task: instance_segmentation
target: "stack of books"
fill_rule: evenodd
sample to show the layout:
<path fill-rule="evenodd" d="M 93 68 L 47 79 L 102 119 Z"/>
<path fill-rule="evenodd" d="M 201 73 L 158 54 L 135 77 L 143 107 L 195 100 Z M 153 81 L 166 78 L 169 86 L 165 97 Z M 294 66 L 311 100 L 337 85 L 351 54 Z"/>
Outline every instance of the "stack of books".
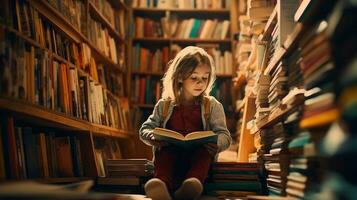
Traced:
<path fill-rule="evenodd" d="M 121 159 L 111 160 L 109 159 L 105 161 L 106 177 L 100 177 L 98 180 L 98 184 L 103 185 L 109 185 L 127 187 L 131 187 L 137 191 L 141 191 L 145 182 L 153 176 L 154 168 L 153 162 L 146 159 Z"/>
<path fill-rule="evenodd" d="M 213 195 L 223 197 L 243 197 L 249 195 L 259 194 L 262 193 L 262 183 L 261 185 L 262 170 L 259 168 L 258 163 L 248 163 L 226 162 L 218 162 L 213 164 L 210 175 L 205 185 L 205 193 L 209 195 Z"/>

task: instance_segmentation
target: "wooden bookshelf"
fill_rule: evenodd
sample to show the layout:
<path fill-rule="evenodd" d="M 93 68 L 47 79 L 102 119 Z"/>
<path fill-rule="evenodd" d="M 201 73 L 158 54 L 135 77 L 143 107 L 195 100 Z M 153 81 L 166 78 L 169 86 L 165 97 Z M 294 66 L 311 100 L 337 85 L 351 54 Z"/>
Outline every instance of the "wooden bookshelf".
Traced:
<path fill-rule="evenodd" d="M 67 158 L 60 159 L 74 159 L 66 165 L 71 167 L 73 175 L 61 172 L 55 173 L 50 170 L 58 170 L 51 165 L 62 164 L 52 161 L 60 158 L 56 157 L 49 158 L 52 154 L 45 160 L 38 161 L 42 170 L 40 175 L 30 174 L 23 161 L 10 160 L 14 154 L 25 160 L 25 155 L 18 150 L 25 147 L 6 145 L 0 154 L 6 155 L 3 165 L 9 165 L 0 176 L 8 180 L 30 179 L 46 183 L 66 183 L 95 179 L 99 174 L 99 162 L 96 148 L 104 148 L 96 145 L 98 138 L 121 142 L 121 148 L 125 148 L 127 143 L 131 142 L 129 118 L 126 112 L 126 107 L 121 101 L 127 98 L 126 94 L 120 96 L 112 93 L 120 89 L 113 85 L 104 86 L 93 78 L 87 66 L 75 63 L 79 60 L 79 45 L 87 44 L 91 54 L 96 63 L 104 65 L 110 69 L 110 73 L 125 76 L 126 70 L 107 56 L 89 41 L 85 33 L 73 26 L 69 19 L 64 16 L 65 12 L 61 12 L 47 1 L 16 1 L 16 6 L 25 7 L 38 14 L 38 18 L 31 18 L 29 25 L 30 33 L 26 34 L 18 25 L 29 17 L 18 14 L 18 9 L 11 10 L 15 3 L 7 4 L 10 10 L 8 16 L 20 22 L 0 24 L 0 28 L 5 31 L 5 48 L 14 51 L 18 49 L 26 53 L 25 55 L 19 55 L 20 59 L 26 58 L 26 67 L 32 66 L 36 71 L 32 74 L 26 71 L 21 74 L 27 79 L 23 86 L 26 93 L 24 97 L 7 93 L 5 89 L 0 86 L 0 135 L 7 140 L 12 137 L 18 139 L 14 134 L 25 134 L 34 136 L 40 135 L 42 139 L 41 147 L 50 152 L 49 148 L 59 148 L 57 139 L 62 141 L 67 140 L 68 148 L 77 148 L 68 155 L 61 151 Z M 80 5 L 86 13 L 83 13 L 87 22 L 89 15 L 108 30 L 109 35 L 116 41 L 116 45 L 122 45 L 126 48 L 124 39 L 90 1 L 83 1 Z M 91 83 L 104 97 L 100 98 L 96 97 L 95 101 L 103 101 L 103 113 L 98 112 L 101 107 L 89 109 L 89 107 L 94 107 L 89 91 L 82 99 L 79 87 L 80 79 L 88 85 L 86 92 Z M 116 9 L 121 9 L 129 13 L 127 6 L 120 1 L 107 0 Z M 94 120 L 89 117 L 84 117 L 84 112 L 80 114 L 79 107 L 91 112 L 98 120 Z M 98 77 L 99 81 L 109 78 L 103 70 L 102 76 Z M 48 146 L 43 146 L 43 141 L 54 144 Z M 14 46 L 11 41 L 13 40 L 22 47 Z M 11 86 L 10 90 L 18 89 L 18 86 Z M 135 156 L 129 149 L 127 155 Z M 54 62 L 58 64 L 57 68 L 51 66 Z M 86 105 L 80 104 L 79 97 Z M 64 102 L 69 109 L 62 107 Z M 33 25 L 36 19 L 40 23 Z M 114 113 L 120 109 L 121 114 Z M 121 82 L 113 80 L 114 84 Z M 54 2 L 58 5 L 63 2 Z M 63 47 L 58 45 L 63 42 Z M 125 84 L 119 87 L 127 87 Z M 104 156 L 104 150 L 100 156 Z M 32 155 L 38 157 L 43 155 Z M 68 48 L 78 48 L 74 50 Z M 110 108 L 112 113 L 108 113 Z M 41 32 L 45 30 L 49 32 Z M 51 76 L 49 80 L 47 76 Z M 125 125 L 121 124 L 129 122 Z"/>
<path fill-rule="evenodd" d="M 69 62 L 69 61 L 53 52 L 50 50 L 44 47 L 34 40 L 16 30 L 10 27 L 5 27 L 6 30 L 13 33 L 17 36 L 21 38 L 30 44 L 34 46 L 45 50 L 48 51 L 53 58 L 63 63 L 65 63 L 69 65 L 70 66 L 75 67 L 74 64 Z M 91 76 L 80 68 L 78 68 L 78 72 L 79 71 L 87 76 L 93 81 Z M 117 96 L 115 95 L 110 91 L 103 86 L 104 89 L 112 96 L 117 98 Z M 101 84 L 97 82 L 96 82 L 96 84 Z M 121 70 L 119 71 L 122 73 L 123 73 Z M 99 61 L 101 61 L 103 62 L 102 60 Z M 2 26 L 1 24 L 0 26 Z M 105 60 L 104 62 L 105 63 Z"/>
<path fill-rule="evenodd" d="M 227 50 L 231 52 L 233 51 L 232 38 L 232 32 L 231 27 L 234 22 L 230 22 L 230 30 L 225 39 L 216 39 L 208 38 L 202 39 L 198 36 L 194 38 L 178 38 L 173 35 L 170 24 L 169 25 L 169 34 L 161 37 L 150 37 L 138 36 L 134 32 L 130 40 L 131 44 L 130 49 L 134 49 L 138 43 L 141 48 L 149 49 L 153 52 L 164 47 L 169 47 L 169 59 L 167 60 L 173 59 L 173 50 L 172 46 L 178 45 L 182 48 L 189 45 L 198 45 L 202 44 L 202 46 L 207 45 L 216 46 L 215 48 L 223 52 Z M 169 8 L 165 9 L 159 8 L 132 7 L 131 19 L 134 24 L 136 23 L 136 17 L 144 18 L 148 18 L 154 21 L 161 21 L 158 19 L 167 17 L 177 16 L 179 24 L 183 20 L 191 18 L 202 20 L 216 19 L 223 23 L 223 20 L 230 20 L 231 12 L 231 8 L 213 9 L 189 9 Z M 161 70 L 161 65 L 159 72 L 155 72 L 139 71 L 135 69 L 133 63 L 138 62 L 131 60 L 132 69 L 130 69 L 131 79 L 131 86 L 135 86 L 137 79 L 134 77 L 141 77 L 145 76 L 145 79 L 156 83 L 157 80 L 161 79 L 164 74 Z M 148 109 L 154 108 L 154 103 L 133 103 L 134 105 L 148 112 Z M 228 82 L 234 76 L 231 74 L 221 74 L 217 73 L 217 79 Z M 130 87 L 133 88 L 131 96 L 135 93 L 134 87 Z M 130 55 L 135 52 L 130 51 Z M 128 57 L 133 58 L 133 55 Z"/>
<path fill-rule="evenodd" d="M 77 43 L 84 42 L 88 44 L 91 47 L 94 58 L 103 63 L 116 69 L 120 71 L 118 64 L 114 63 L 111 59 L 106 56 L 96 47 L 88 40 L 86 36 L 77 29 L 71 25 L 65 17 L 58 11 L 50 5 L 45 1 L 31 1 L 31 5 L 32 3 L 36 9 L 46 18 L 50 21 L 61 30 L 64 32 L 72 39 Z M 117 36 L 120 40 L 122 43 L 123 39 L 115 32 Z"/>

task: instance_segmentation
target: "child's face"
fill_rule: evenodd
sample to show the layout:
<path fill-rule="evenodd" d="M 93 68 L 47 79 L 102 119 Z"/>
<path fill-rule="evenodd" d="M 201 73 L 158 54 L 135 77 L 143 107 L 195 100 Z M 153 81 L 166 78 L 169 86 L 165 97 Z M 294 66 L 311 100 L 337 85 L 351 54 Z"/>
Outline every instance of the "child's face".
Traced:
<path fill-rule="evenodd" d="M 207 65 L 198 65 L 193 72 L 187 79 L 183 80 L 183 94 L 185 99 L 188 100 L 192 99 L 192 98 L 200 95 L 205 90 L 207 86 L 209 81 L 209 77 L 211 70 L 211 68 Z"/>

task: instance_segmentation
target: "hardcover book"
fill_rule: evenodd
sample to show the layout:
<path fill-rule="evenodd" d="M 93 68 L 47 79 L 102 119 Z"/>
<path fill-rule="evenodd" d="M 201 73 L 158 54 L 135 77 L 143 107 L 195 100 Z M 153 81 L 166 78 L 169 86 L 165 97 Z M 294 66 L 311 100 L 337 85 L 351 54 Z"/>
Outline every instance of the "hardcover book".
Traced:
<path fill-rule="evenodd" d="M 165 141 L 171 144 L 186 148 L 190 148 L 189 147 L 202 145 L 208 143 L 215 143 L 216 145 L 217 141 L 218 135 L 211 131 L 200 131 L 192 132 L 184 136 L 180 133 L 172 130 L 161 128 L 155 128 L 153 132 L 155 139 L 161 141 Z"/>

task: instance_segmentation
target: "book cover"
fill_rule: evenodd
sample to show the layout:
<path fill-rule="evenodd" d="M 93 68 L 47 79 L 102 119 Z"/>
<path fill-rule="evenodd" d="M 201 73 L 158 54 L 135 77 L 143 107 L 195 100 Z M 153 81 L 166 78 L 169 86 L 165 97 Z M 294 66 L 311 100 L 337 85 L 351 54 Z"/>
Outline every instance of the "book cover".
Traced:
<path fill-rule="evenodd" d="M 156 140 L 166 141 L 167 142 L 171 144 L 186 148 L 193 147 L 191 146 L 196 146 L 208 143 L 217 143 L 217 141 L 218 135 L 211 131 L 202 131 L 192 132 L 184 136 L 178 132 L 167 129 L 161 128 L 155 128 L 153 132 L 153 134 Z"/>

